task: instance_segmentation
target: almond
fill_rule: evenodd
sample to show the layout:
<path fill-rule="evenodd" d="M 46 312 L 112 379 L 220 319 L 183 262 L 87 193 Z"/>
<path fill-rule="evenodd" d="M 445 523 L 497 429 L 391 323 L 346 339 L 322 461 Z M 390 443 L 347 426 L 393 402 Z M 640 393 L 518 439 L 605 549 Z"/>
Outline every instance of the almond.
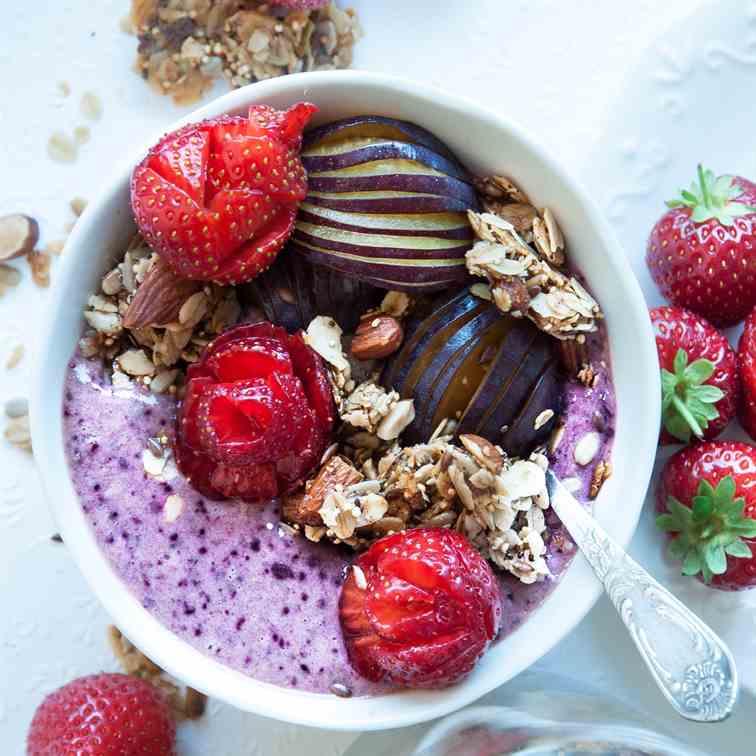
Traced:
<path fill-rule="evenodd" d="M 361 360 L 381 359 L 387 357 L 397 351 L 401 345 L 404 333 L 401 323 L 394 317 L 387 315 L 369 316 L 362 320 L 356 330 L 351 346 L 351 353 L 356 359 Z"/>
<path fill-rule="evenodd" d="M 124 317 L 124 326 L 129 329 L 136 329 L 165 324 L 176 320 L 185 301 L 202 287 L 199 282 L 181 278 L 162 259 L 157 258 L 133 298 Z"/>
<path fill-rule="evenodd" d="M 27 215 L 19 214 L 13 214 L 0 217 L 0 262 L 16 258 L 32 252 L 39 238 L 39 229 L 37 221 Z"/>
<path fill-rule="evenodd" d="M 527 288 L 524 282 L 518 278 L 511 277 L 507 277 L 500 280 L 497 280 L 491 289 L 493 301 L 499 310 L 505 313 L 511 312 L 523 314 L 527 312 L 529 308 L 531 298 Z"/>
<path fill-rule="evenodd" d="M 332 456 L 320 470 L 315 478 L 311 479 L 306 485 L 304 490 L 294 494 L 284 496 L 282 506 L 282 516 L 285 521 L 302 525 L 322 526 L 323 524 L 319 511 L 328 495 L 337 489 L 349 486 L 362 480 L 363 476 L 348 460 L 340 456 Z"/>
<path fill-rule="evenodd" d="M 459 439 L 463 446 L 473 457 L 479 464 L 493 473 L 497 475 L 501 471 L 503 463 L 503 456 L 500 450 L 489 441 L 483 437 L 473 434 L 461 434 Z"/>

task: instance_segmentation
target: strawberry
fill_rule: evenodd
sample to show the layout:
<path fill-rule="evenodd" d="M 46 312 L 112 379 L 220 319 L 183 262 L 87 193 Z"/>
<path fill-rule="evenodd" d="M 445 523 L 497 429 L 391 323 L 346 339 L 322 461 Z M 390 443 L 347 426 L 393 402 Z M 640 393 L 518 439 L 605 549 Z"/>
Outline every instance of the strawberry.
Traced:
<path fill-rule="evenodd" d="M 131 181 L 131 204 L 138 228 L 147 241 L 181 277 L 230 285 L 250 280 L 269 267 L 291 233 L 298 206 L 307 193 L 306 173 L 299 157 L 303 129 L 316 109 L 314 105 L 301 102 L 283 113 L 266 106 L 252 106 L 247 117 L 226 116 L 191 124 L 164 137 L 134 170 Z"/>
<path fill-rule="evenodd" d="M 690 191 L 683 190 L 681 199 L 667 202 L 669 209 L 653 227 L 648 243 L 646 261 L 653 278 L 662 293 L 672 304 L 686 308 L 706 318 L 717 327 L 731 326 L 743 320 L 756 304 L 756 184 L 736 176 L 716 176 L 698 165 L 698 183 L 693 183 Z"/>
<path fill-rule="evenodd" d="M 38 708 L 33 718 L 27 738 L 27 756 L 72 756 L 77 753 L 92 756 L 123 756 L 127 754 L 149 754 L 153 756 L 175 756 L 176 727 L 171 711 L 159 690 L 147 681 L 128 675 L 103 673 L 76 679 L 49 695 Z"/>
<path fill-rule="evenodd" d="M 454 531 L 440 528 L 418 528 L 381 538 L 356 560 L 342 587 L 339 606 L 341 628 L 351 663 L 360 674 L 375 682 L 383 680 L 413 688 L 437 688 L 452 684 L 468 674 L 499 632 L 502 611 L 499 586 L 488 564 L 463 536 Z"/>
<path fill-rule="evenodd" d="M 742 398 L 739 409 L 739 418 L 743 427 L 753 439 L 756 439 L 756 308 L 747 319 L 744 330 L 739 341 L 738 354 L 739 372 L 742 388 Z"/>
<path fill-rule="evenodd" d="M 739 393 L 736 354 L 725 338 L 704 319 L 684 309 L 675 307 L 660 307 L 649 311 L 655 332 L 658 355 L 661 368 L 663 424 L 660 442 L 664 444 L 690 441 L 692 434 L 699 438 L 708 439 L 716 437 L 735 415 Z"/>
<path fill-rule="evenodd" d="M 663 471 L 657 488 L 657 526 L 670 537 L 669 554 L 673 559 L 681 561 L 683 575 L 694 575 L 714 587 L 724 590 L 738 590 L 756 586 L 756 556 L 752 549 L 756 541 L 756 446 L 737 442 L 705 442 L 682 450 L 669 459 Z"/>
<path fill-rule="evenodd" d="M 237 497 L 250 502 L 266 501 L 299 486 L 318 463 L 329 440 L 335 419 L 335 408 L 330 384 L 321 358 L 303 340 L 301 334 L 290 335 L 282 328 L 264 322 L 230 328 L 208 345 L 200 359 L 188 368 L 186 390 L 178 415 L 174 447 L 177 465 L 196 490 L 210 498 Z"/>

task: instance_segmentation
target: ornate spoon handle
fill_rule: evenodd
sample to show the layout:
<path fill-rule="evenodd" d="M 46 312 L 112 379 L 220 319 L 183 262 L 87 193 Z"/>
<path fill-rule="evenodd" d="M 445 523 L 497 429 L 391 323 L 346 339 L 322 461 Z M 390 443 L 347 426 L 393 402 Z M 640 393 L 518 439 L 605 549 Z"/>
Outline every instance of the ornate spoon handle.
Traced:
<path fill-rule="evenodd" d="M 726 719 L 734 708 L 738 695 L 738 680 L 734 659 L 724 642 L 706 625 L 623 551 L 596 522 L 549 470 L 546 479 L 552 506 L 578 545 L 608 594 L 661 691 L 681 716 L 697 722 L 714 722 Z"/>

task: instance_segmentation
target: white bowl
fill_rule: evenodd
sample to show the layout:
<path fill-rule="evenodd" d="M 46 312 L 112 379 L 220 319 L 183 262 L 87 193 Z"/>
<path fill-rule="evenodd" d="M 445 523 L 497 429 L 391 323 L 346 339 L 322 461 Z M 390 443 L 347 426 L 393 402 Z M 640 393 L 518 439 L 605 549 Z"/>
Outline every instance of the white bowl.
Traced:
<path fill-rule="evenodd" d="M 197 689 L 240 708 L 277 719 L 330 729 L 367 730 L 404 726 L 441 716 L 464 706 L 518 674 L 541 657 L 576 626 L 593 605 L 602 590 L 585 562 L 579 556 L 555 591 L 525 624 L 493 647 L 466 681 L 443 691 L 406 691 L 366 698 L 347 699 L 292 690 L 257 681 L 211 659 L 178 638 L 148 613 L 121 581 L 98 546 L 73 490 L 64 452 L 61 404 L 66 365 L 80 335 L 82 306 L 112 259 L 121 251 L 134 231 L 129 204 L 130 170 L 150 146 L 145 144 L 105 182 L 78 222 L 69 239 L 57 274 L 48 331 L 40 336 L 31 418 L 35 456 L 65 542 L 91 587 L 123 632 L 156 663 Z M 512 176 L 539 205 L 553 207 L 567 239 L 571 260 L 584 274 L 604 308 L 612 354 L 618 413 L 613 456 L 614 474 L 603 490 L 595 508 L 600 524 L 624 547 L 633 535 L 652 468 L 658 435 L 660 394 L 656 351 L 642 294 L 614 236 L 586 194 L 532 138 L 505 117 L 423 85 L 375 74 L 349 71 L 293 75 L 254 84 L 221 97 L 166 129 L 225 113 L 243 112 L 252 103 L 265 103 L 282 108 L 305 98 L 320 106 L 319 122 L 356 114 L 382 114 L 416 122 L 440 136 L 472 171 L 484 174 L 500 172 Z"/>

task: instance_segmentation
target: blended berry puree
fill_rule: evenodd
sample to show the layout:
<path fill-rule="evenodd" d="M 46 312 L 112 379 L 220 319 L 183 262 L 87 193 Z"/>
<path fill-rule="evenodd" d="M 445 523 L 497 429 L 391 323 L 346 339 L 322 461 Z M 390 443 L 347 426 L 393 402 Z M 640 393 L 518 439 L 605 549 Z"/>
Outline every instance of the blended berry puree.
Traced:
<path fill-rule="evenodd" d="M 146 474 L 142 459 L 148 440 L 172 428 L 177 402 L 171 395 L 155 396 L 142 387 L 115 388 L 98 361 L 87 360 L 77 352 L 70 362 L 63 401 L 64 435 L 73 484 L 100 545 L 114 569 L 146 609 L 175 634 L 205 654 L 262 682 L 326 694 L 334 683 L 341 683 L 358 696 L 386 690 L 358 676 L 350 667 L 342 641 L 337 610 L 341 583 L 351 552 L 324 543 L 314 544 L 280 526 L 278 504 L 250 505 L 236 501 L 212 502 L 196 493 L 169 461 L 159 480 Z M 587 502 L 592 466 L 581 468 L 573 459 L 574 446 L 586 431 L 596 430 L 602 439 L 598 459 L 608 456 L 614 425 L 614 399 L 609 371 L 599 351 L 592 357 L 600 375 L 595 389 L 572 382 L 565 387 L 563 414 L 565 432 L 551 462 L 560 478 L 570 478 L 578 498 Z M 568 566 L 577 549 L 550 509 L 547 518 L 551 531 L 547 560 L 553 577 L 533 585 L 524 585 L 508 575 L 501 578 L 504 613 L 502 637 L 515 630 L 544 601 Z M 168 496 L 179 496 L 184 508 L 174 522 L 163 511 Z"/>

